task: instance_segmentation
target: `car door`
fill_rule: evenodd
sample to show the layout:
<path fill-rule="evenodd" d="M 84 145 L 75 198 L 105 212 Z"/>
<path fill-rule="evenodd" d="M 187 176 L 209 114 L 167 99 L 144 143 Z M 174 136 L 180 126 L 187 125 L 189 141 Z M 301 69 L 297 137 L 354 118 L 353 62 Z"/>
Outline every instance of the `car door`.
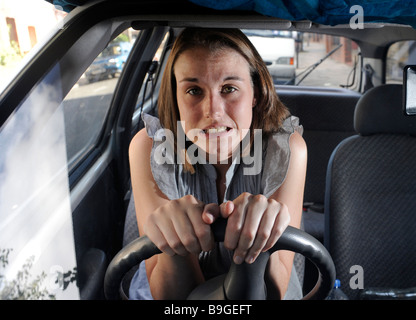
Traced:
<path fill-rule="evenodd" d="M 0 299 L 91 299 L 102 298 L 102 280 L 108 263 L 121 246 L 125 212 L 129 193 L 129 182 L 127 150 L 131 135 L 132 116 L 147 69 L 166 32 L 164 27 L 152 29 L 151 24 L 142 24 L 133 30 L 130 22 L 110 20 L 86 7 L 82 12 L 71 13 L 66 19 L 64 27 L 56 30 L 49 41 L 39 48 L 20 73 L 0 95 L 0 257 Z M 135 33 L 130 40 L 134 45 L 119 78 L 105 79 L 96 83 L 84 83 L 84 73 L 101 51 L 119 35 L 128 32 Z"/>

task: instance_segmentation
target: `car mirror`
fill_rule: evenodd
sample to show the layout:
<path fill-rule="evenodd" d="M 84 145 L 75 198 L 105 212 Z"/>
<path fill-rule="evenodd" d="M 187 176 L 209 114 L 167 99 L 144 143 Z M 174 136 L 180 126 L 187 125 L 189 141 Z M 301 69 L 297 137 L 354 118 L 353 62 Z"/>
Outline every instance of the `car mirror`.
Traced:
<path fill-rule="evenodd" d="M 404 105 L 404 110 L 406 115 L 416 115 L 416 65 L 408 65 L 404 67 L 403 77 L 404 91 L 403 101 Z"/>

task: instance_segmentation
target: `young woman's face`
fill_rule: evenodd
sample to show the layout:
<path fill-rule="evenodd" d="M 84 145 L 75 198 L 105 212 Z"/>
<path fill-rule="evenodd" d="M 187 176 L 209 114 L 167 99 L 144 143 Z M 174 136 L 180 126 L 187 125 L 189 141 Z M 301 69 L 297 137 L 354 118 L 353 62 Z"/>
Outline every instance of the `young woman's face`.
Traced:
<path fill-rule="evenodd" d="M 236 51 L 232 49 L 225 49 L 212 52 L 204 48 L 196 48 L 182 53 L 178 58 L 174 66 L 174 70 L 177 86 L 177 101 L 183 129 L 187 137 L 205 151 L 211 160 L 213 155 L 217 162 L 227 160 L 239 145 L 241 141 L 248 132 L 252 121 L 252 109 L 256 102 L 248 62 Z"/>

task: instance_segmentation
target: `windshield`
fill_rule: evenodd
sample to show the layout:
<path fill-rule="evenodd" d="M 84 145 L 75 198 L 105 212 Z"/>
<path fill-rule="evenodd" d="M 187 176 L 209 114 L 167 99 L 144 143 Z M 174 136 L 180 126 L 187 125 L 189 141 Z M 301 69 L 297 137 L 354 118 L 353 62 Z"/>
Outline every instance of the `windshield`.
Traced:
<path fill-rule="evenodd" d="M 308 32 L 300 32 L 281 30 L 242 29 L 256 48 L 266 64 L 273 79 L 275 85 L 297 85 L 322 87 L 345 88 L 355 90 L 359 90 L 360 86 L 361 63 L 360 52 L 360 48 L 355 42 L 348 38 Z"/>

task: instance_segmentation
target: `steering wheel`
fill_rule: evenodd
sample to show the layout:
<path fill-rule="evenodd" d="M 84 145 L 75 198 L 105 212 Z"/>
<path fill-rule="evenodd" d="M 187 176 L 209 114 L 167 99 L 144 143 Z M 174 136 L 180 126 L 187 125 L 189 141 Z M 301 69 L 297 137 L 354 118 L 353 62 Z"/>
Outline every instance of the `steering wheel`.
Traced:
<path fill-rule="evenodd" d="M 228 273 L 211 279 L 194 289 L 187 299 L 212 300 L 261 300 L 266 298 L 264 279 L 264 274 L 270 254 L 278 250 L 287 250 L 299 253 L 312 261 L 319 271 L 318 279 L 314 287 L 303 299 L 307 300 L 314 299 L 318 300 L 326 298 L 332 289 L 335 281 L 335 266 L 329 253 L 319 241 L 304 231 L 288 226 L 274 246 L 269 250 L 259 255 L 253 264 L 243 263 L 239 265 L 232 263 Z M 161 252 L 151 241 L 147 236 L 142 236 L 133 241 L 122 249 L 113 259 L 107 269 L 104 281 L 104 292 L 107 299 L 112 300 L 120 300 L 120 291 L 123 278 L 132 268 L 147 259 Z M 220 218 L 212 226 L 215 241 L 220 242 L 224 240 L 226 220 Z"/>

